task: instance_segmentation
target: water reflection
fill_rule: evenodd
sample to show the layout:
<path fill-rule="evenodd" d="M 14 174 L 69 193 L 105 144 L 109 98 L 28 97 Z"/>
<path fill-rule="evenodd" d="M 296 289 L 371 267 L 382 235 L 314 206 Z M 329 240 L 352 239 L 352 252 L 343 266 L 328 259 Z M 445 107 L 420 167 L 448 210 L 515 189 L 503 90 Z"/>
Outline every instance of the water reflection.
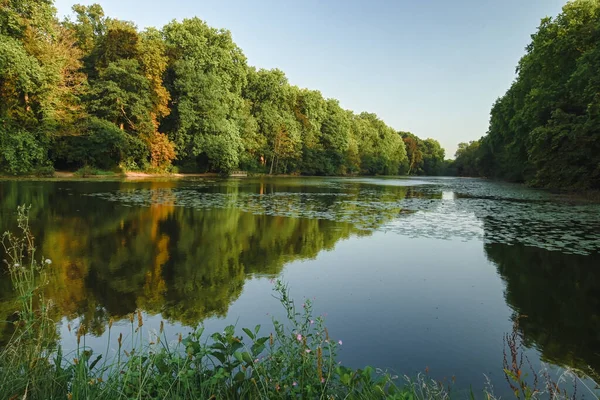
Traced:
<path fill-rule="evenodd" d="M 397 234 L 386 238 L 386 246 L 361 239 L 364 252 L 378 252 L 361 263 L 347 258 L 348 277 L 338 268 L 339 277 L 327 285 L 337 285 L 333 293 L 343 297 L 346 288 L 367 281 L 373 266 L 386 271 L 368 296 L 355 286 L 353 304 L 371 316 L 392 304 L 384 319 L 398 310 L 396 300 L 404 302 L 403 314 L 390 324 L 398 332 L 405 320 L 426 322 L 432 312 L 425 299 L 434 298 L 455 308 L 447 313 L 457 320 L 465 309 L 473 312 L 472 330 L 453 335 L 454 348 L 469 348 L 476 340 L 490 365 L 472 365 L 474 381 L 492 365 L 501 366 L 501 335 L 486 330 L 489 320 L 508 322 L 509 307 L 524 317 L 520 326 L 527 344 L 540 350 L 542 358 L 556 364 L 573 366 L 592 374 L 600 369 L 600 205 L 565 205 L 543 192 L 477 180 L 428 179 L 426 185 L 411 180 L 325 179 L 138 181 L 134 182 L 12 181 L 0 182 L 0 230 L 14 229 L 14 212 L 19 204 L 32 204 L 31 221 L 39 245 L 38 254 L 54 261 L 46 295 L 55 303 L 53 319 L 80 319 L 94 335 L 102 335 L 110 317 L 120 319 L 139 308 L 171 321 L 193 326 L 211 317 L 226 317 L 233 302 L 241 296 L 249 279 L 256 276 L 277 277 L 291 261 L 311 260 L 346 238 L 368 236 L 377 231 L 391 231 Z M 0 344 L 11 334 L 11 325 L 1 322 L 13 318 L 15 297 L 7 276 L 0 276 Z M 428 333 L 432 339 L 424 345 L 433 355 L 447 350 L 434 335 L 449 335 L 447 328 Z M 365 325 L 357 335 L 384 343 L 392 332 L 376 332 Z M 421 282 L 449 281 L 454 275 L 477 280 L 469 283 L 453 281 L 455 288 L 431 287 Z M 485 281 L 496 293 L 480 292 L 477 305 L 469 294 Z M 493 281 L 500 285 L 497 273 L 506 282 L 505 304 Z M 300 293 L 308 289 L 310 277 L 293 289 Z M 414 370 L 414 365 L 386 365 L 402 372 L 403 368 Z M 325 271 L 313 271 L 316 279 L 330 279 Z M 403 293 L 395 293 L 404 282 L 413 282 Z M 346 307 L 343 299 L 322 299 Z M 468 362 L 484 362 L 474 355 Z M 495 266 L 489 269 L 483 255 Z M 448 260 L 456 260 L 447 271 Z M 364 360 L 378 366 L 378 360 Z M 379 265 L 368 265 L 377 258 Z M 486 328 L 475 334 L 477 326 Z"/>
<path fill-rule="evenodd" d="M 243 181 L 207 182 L 203 181 L 182 183 L 174 181 L 133 183 L 129 182 L 6 182 L 0 185 L 2 229 L 9 229 L 17 204 L 32 203 L 31 220 L 39 247 L 38 254 L 54 260 L 46 295 L 55 305 L 55 318 L 80 318 L 96 336 L 102 334 L 110 317 L 119 319 L 140 308 L 151 314 L 160 313 L 169 320 L 193 326 L 210 317 L 226 315 L 229 305 L 240 295 L 246 279 L 255 275 L 277 276 L 287 262 L 313 258 L 322 250 L 332 249 L 337 242 L 352 235 L 368 234 L 351 223 L 317 217 L 331 208 L 343 212 L 355 212 L 357 194 L 291 180 L 279 185 L 256 182 L 245 185 Z M 14 296 L 7 276 L 0 280 L 1 290 L 0 319 L 5 320 L 13 311 Z M 407 188 L 385 188 L 370 191 L 370 199 L 403 198 Z M 285 210 L 303 209 L 317 218 L 293 218 L 280 215 Z M 266 212 L 252 213 L 232 204 L 241 198 L 253 207 L 263 207 Z M 372 222 L 392 218 L 397 208 L 387 214 L 374 216 Z M 268 194 L 277 199 L 264 205 L 260 197 Z M 106 201 L 109 196 L 119 196 L 120 201 Z M 347 202 L 336 202 L 338 195 L 343 195 Z M 132 207 L 131 202 L 143 202 Z M 196 201 L 203 207 L 193 207 Z"/>
<path fill-rule="evenodd" d="M 505 299 L 516 315 L 525 316 L 519 319 L 519 328 L 527 345 L 536 347 L 541 353 L 543 359 L 554 364 L 574 367 L 598 379 L 600 370 L 600 269 L 600 254 L 587 256 L 563 254 L 538 248 L 521 245 L 489 244 L 484 246 L 487 256 L 497 267 L 498 272 L 506 283 Z"/>

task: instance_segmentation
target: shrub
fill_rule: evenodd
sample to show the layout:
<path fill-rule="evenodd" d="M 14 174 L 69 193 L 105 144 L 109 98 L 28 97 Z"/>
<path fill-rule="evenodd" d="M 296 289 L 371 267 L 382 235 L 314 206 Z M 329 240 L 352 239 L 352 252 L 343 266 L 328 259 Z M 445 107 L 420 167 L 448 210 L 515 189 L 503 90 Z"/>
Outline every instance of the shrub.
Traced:
<path fill-rule="evenodd" d="M 70 168 L 76 168 L 88 165 L 98 168 L 108 170 L 122 163 L 132 169 L 143 168 L 147 162 L 149 155 L 148 145 L 140 138 L 126 133 L 110 122 L 95 118 L 90 118 L 85 127 L 83 134 L 57 137 L 53 145 L 53 154 L 57 164 Z"/>
<path fill-rule="evenodd" d="M 261 164 L 261 163 L 257 156 L 251 154 L 247 152 L 243 152 L 240 156 L 240 161 L 239 168 L 242 170 L 255 173 L 264 173 L 268 172 L 266 166 Z"/>
<path fill-rule="evenodd" d="M 28 174 L 33 172 L 37 168 L 45 165 L 47 161 L 47 147 L 42 139 L 37 135 L 29 131 L 18 128 L 4 127 L 0 126 L 0 171 L 14 175 Z"/>
<path fill-rule="evenodd" d="M 151 134 L 148 140 L 150 151 L 150 162 L 153 168 L 161 170 L 166 170 L 171 164 L 171 162 L 176 158 L 175 146 L 169 139 L 167 135 L 157 132 Z"/>
<path fill-rule="evenodd" d="M 100 170 L 90 166 L 84 166 L 75 172 L 74 175 L 78 177 L 104 176 L 110 176 L 115 175 L 115 172 L 111 171 Z"/>
<path fill-rule="evenodd" d="M 46 165 L 44 166 L 40 166 L 36 168 L 33 172 L 34 172 L 35 176 L 40 177 L 54 177 L 55 173 L 55 168 L 51 165 Z"/>

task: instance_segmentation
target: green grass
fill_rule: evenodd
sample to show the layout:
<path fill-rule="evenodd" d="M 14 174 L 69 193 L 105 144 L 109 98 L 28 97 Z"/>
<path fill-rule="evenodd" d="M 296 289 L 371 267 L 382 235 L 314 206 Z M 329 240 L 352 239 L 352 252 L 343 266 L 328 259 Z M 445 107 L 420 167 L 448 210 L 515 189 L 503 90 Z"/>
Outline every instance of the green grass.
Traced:
<path fill-rule="evenodd" d="M 74 172 L 75 177 L 81 177 L 106 176 L 115 176 L 119 174 L 119 173 L 113 171 L 109 171 L 98 169 L 89 166 L 85 166 Z"/>
<path fill-rule="evenodd" d="M 49 317 L 51 304 L 44 298 L 42 289 L 46 281 L 46 268 L 52 261 L 36 259 L 34 239 L 29 230 L 27 208 L 19 207 L 17 220 L 20 234 L 4 233 L 2 241 L 7 258 L 6 263 L 14 289 L 18 296 L 18 316 L 14 323 L 14 335 L 6 346 L 0 350 L 0 399 L 295 399 L 431 399 L 470 398 L 452 392 L 449 387 L 422 374 L 414 378 L 399 377 L 368 367 L 356 370 L 342 366 L 336 360 L 342 342 L 331 338 L 322 318 L 312 316 L 312 303 L 308 299 L 298 308 L 282 281 L 274 281 L 273 290 L 285 311 L 287 318 L 283 323 L 275 319 L 266 334 L 261 326 L 237 330 L 235 326 L 229 326 L 222 332 L 206 334 L 201 326 L 190 334 L 173 342 L 168 341 L 162 323 L 159 332 L 145 330 L 141 310 L 129 316 L 131 332 L 127 339 L 111 335 L 113 321 L 109 322 L 106 348 L 101 351 L 86 346 L 86 326 L 80 325 L 71 333 L 77 337 L 77 347 L 72 353 L 64 354 L 58 343 L 56 327 Z M 543 391 L 529 385 L 522 379 L 518 335 L 507 335 L 508 351 L 505 355 L 506 377 L 517 398 L 536 399 L 547 393 L 554 399 L 570 397 L 554 383 Z M 489 388 L 478 397 L 489 399 L 495 398 Z M 118 348 L 115 355 L 109 349 L 115 344 Z"/>

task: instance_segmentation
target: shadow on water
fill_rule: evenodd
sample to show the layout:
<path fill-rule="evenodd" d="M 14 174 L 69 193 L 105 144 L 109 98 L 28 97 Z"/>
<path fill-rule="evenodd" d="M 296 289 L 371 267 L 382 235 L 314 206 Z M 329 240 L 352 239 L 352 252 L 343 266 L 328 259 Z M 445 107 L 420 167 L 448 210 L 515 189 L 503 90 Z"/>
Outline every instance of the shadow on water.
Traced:
<path fill-rule="evenodd" d="M 514 311 L 516 316 L 525 316 L 519 319 L 519 326 L 525 345 L 537 348 L 540 352 L 543 360 L 554 364 L 572 367 L 584 372 L 598 381 L 600 377 L 600 326 L 600 254 L 587 256 L 566 254 L 522 245 L 486 244 L 485 251 L 490 260 L 496 265 L 498 272 L 506 284 L 505 296 L 507 303 Z"/>
<path fill-rule="evenodd" d="M 14 213 L 19 204 L 32 204 L 30 219 L 38 244 L 38 255 L 54 260 L 46 295 L 53 303 L 54 319 L 80 319 L 94 335 L 102 335 L 110 318 L 122 319 L 139 308 L 173 322 L 191 326 L 211 317 L 226 317 L 231 304 L 240 297 L 246 282 L 256 276 L 276 277 L 292 261 L 313 259 L 324 250 L 331 250 L 344 238 L 368 236 L 375 230 L 393 231 L 404 237 L 431 240 L 432 249 L 440 239 L 481 240 L 486 255 L 506 284 L 505 302 L 518 315 L 527 315 L 519 324 L 526 344 L 539 350 L 543 359 L 555 364 L 573 366 L 597 378 L 600 367 L 600 208 L 594 205 L 568 206 L 555 202 L 545 194 L 517 187 L 474 180 L 428 179 L 428 185 L 409 181 L 349 179 L 284 179 L 206 180 L 125 182 L 17 181 L 0 182 L 0 230 L 14 229 Z M 14 312 L 14 297 L 8 276 L 0 276 L 0 321 L 10 320 Z M 9 338 L 11 324 L 0 322 L 0 344 Z"/>

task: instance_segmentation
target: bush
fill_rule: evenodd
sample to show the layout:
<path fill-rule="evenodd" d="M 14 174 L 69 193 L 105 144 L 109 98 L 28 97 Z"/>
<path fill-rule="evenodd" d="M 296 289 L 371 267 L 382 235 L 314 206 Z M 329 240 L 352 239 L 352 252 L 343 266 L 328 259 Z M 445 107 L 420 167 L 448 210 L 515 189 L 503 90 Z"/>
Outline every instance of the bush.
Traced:
<path fill-rule="evenodd" d="M 243 152 L 240 156 L 240 162 L 239 167 L 241 170 L 256 173 L 264 173 L 268 172 L 266 166 L 261 164 L 259 159 L 255 156 L 247 152 Z"/>
<path fill-rule="evenodd" d="M 150 162 L 153 168 L 160 170 L 167 170 L 171 163 L 176 158 L 175 145 L 169 139 L 167 135 L 156 132 L 151 134 L 148 140 L 150 151 Z"/>
<path fill-rule="evenodd" d="M 149 157 L 149 151 L 147 143 L 139 137 L 133 136 L 121 130 L 115 125 L 107 121 L 95 118 L 91 118 L 85 127 L 82 135 L 61 136 L 55 139 L 53 146 L 53 155 L 57 165 L 61 165 L 67 168 L 79 168 L 86 165 L 106 170 L 112 169 L 120 164 L 124 165 L 129 169 L 144 168 Z"/>
<path fill-rule="evenodd" d="M 74 175 L 78 177 L 102 176 L 110 176 L 115 175 L 115 172 L 111 171 L 106 171 L 94 168 L 95 167 L 88 166 L 84 166 L 75 172 Z"/>
<path fill-rule="evenodd" d="M 47 161 L 47 146 L 44 140 L 34 133 L 19 128 L 3 127 L 0 126 L 0 171 L 14 175 L 28 174 L 34 172 L 36 168 L 44 166 Z"/>
<path fill-rule="evenodd" d="M 36 177 L 54 177 L 55 173 L 55 168 L 51 165 L 45 165 L 47 166 L 42 166 L 38 167 L 33 171 Z"/>

